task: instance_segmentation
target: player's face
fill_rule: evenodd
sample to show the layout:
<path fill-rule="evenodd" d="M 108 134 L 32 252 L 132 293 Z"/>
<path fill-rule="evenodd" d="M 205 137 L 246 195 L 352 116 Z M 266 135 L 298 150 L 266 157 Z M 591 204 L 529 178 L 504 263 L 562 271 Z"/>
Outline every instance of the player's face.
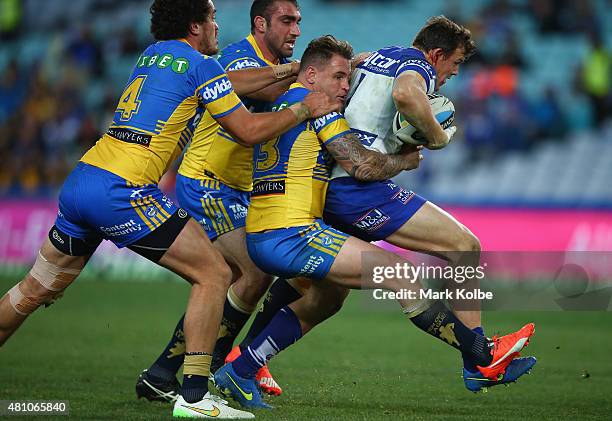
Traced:
<path fill-rule="evenodd" d="M 321 69 L 317 69 L 315 80 L 313 86 L 313 90 L 325 93 L 331 98 L 336 100 L 341 106 L 345 102 L 349 89 L 350 65 L 350 60 L 338 55 L 333 55 L 331 59 L 326 66 L 321 66 Z"/>
<path fill-rule="evenodd" d="M 436 85 L 435 89 L 437 90 L 450 78 L 458 74 L 460 65 L 465 61 L 465 56 L 463 48 L 457 48 L 453 53 L 446 57 L 440 50 L 438 51 L 434 50 L 432 58 L 432 64 L 437 73 Z"/>
<path fill-rule="evenodd" d="M 211 6 L 211 12 L 205 21 L 201 24 L 202 28 L 200 40 L 200 47 L 199 51 L 204 54 L 209 55 L 214 55 L 218 53 L 218 26 L 215 20 L 216 16 L 216 11 L 213 4 L 210 0 Z"/>
<path fill-rule="evenodd" d="M 296 40 L 301 33 L 299 25 L 301 21 L 301 15 L 296 6 L 289 2 L 279 1 L 276 5 L 269 19 L 270 23 L 266 23 L 266 28 L 264 36 L 264 41 L 269 49 L 278 59 L 292 57 Z"/>

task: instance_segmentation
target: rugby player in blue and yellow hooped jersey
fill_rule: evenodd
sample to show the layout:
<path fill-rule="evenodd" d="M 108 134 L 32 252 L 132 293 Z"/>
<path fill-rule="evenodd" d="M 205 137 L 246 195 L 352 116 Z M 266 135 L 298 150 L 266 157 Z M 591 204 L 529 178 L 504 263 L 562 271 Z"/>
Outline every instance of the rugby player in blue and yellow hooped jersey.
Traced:
<path fill-rule="evenodd" d="M 324 94 L 310 96 L 288 112 L 252 114 L 242 105 L 225 73 L 216 60 L 204 55 L 217 53 L 217 26 L 214 20 L 214 4 L 209 0 L 156 0 L 151 7 L 151 30 L 158 42 L 148 47 L 139 59 L 121 97 L 111 125 L 106 134 L 87 152 L 67 179 L 60 194 L 58 217 L 39 253 L 31 272 L 0 299 L 0 346 L 41 304 L 49 304 L 73 282 L 103 239 L 111 240 L 119 247 L 126 247 L 182 276 L 192 284 L 185 320 L 186 354 L 182 395 L 175 404 L 174 415 L 188 417 L 232 417 L 253 418 L 252 414 L 235 410 L 208 394 L 207 386 L 211 356 L 220 323 L 223 302 L 232 273 L 198 224 L 166 197 L 156 185 L 172 161 L 189 140 L 197 121 L 205 110 L 236 138 L 247 144 L 254 144 L 278 135 L 314 115 L 324 115 L 339 107 Z M 238 75 L 236 80 L 244 93 L 262 88 L 278 81 L 278 69 L 271 68 Z"/>
<path fill-rule="evenodd" d="M 247 247 L 254 262 L 264 271 L 284 277 L 306 276 L 314 280 L 307 295 L 280 310 L 270 323 L 235 361 L 224 366 L 215 373 L 215 382 L 245 407 L 269 407 L 261 398 L 253 378 L 258 369 L 277 353 L 294 343 L 320 321 L 319 303 L 329 299 L 336 300 L 338 293 L 346 293 L 346 289 L 379 289 L 391 291 L 398 301 L 402 310 L 418 328 L 444 341 L 463 353 L 470 355 L 487 378 L 496 378 L 527 343 L 534 330 L 532 323 L 515 333 L 496 339 L 490 348 L 487 338 L 474 332 L 462 323 L 443 302 L 419 296 L 420 281 L 392 269 L 411 264 L 399 256 L 328 226 L 322 219 L 327 184 L 330 176 L 332 158 L 353 177 L 362 181 L 383 180 L 418 165 L 420 154 L 418 149 L 401 150 L 396 155 L 387 155 L 365 148 L 340 114 L 331 113 L 323 117 L 306 121 L 277 138 L 257 146 L 254 161 L 254 187 L 247 220 Z M 348 92 L 350 46 L 329 36 L 311 41 L 303 56 L 297 83 L 275 103 L 275 109 L 280 110 L 301 99 L 312 89 L 324 92 L 343 103 Z M 381 282 L 379 270 L 382 266 L 387 276 Z"/>
<path fill-rule="evenodd" d="M 176 184 L 178 202 L 204 229 L 210 239 L 232 268 L 233 282 L 228 291 L 224 307 L 223 316 L 211 366 L 212 373 L 223 364 L 237 336 L 270 284 L 272 277 L 259 269 L 250 259 L 247 252 L 244 227 L 252 189 L 253 149 L 238 142 L 206 112 L 196 128 L 191 143 L 184 154 Z M 250 10 L 251 32 L 246 38 L 223 49 L 218 59 L 232 81 L 236 70 L 279 65 L 293 69 L 292 74 L 298 75 L 299 63 L 289 64 L 300 29 L 301 14 L 296 0 L 254 0 Z M 153 400 L 171 401 L 176 398 L 179 388 L 176 375 L 183 362 L 183 346 L 183 318 L 177 323 L 172 337 L 163 351 L 152 365 L 140 375 L 136 385 L 137 396 Z M 269 110 L 272 101 L 285 92 L 295 77 L 283 79 L 267 88 L 240 97 L 243 103 L 251 112 L 263 112 Z M 267 393 L 279 395 L 281 390 L 265 365 L 256 376 L 260 386 Z"/>

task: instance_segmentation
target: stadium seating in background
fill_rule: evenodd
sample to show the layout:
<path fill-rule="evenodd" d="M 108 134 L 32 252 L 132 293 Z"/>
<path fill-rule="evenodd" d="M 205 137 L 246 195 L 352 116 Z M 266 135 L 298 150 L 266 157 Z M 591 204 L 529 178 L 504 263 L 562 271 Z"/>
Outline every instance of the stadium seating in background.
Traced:
<path fill-rule="evenodd" d="M 350 41 L 357 51 L 367 51 L 391 44 L 408 44 L 427 17 L 443 13 L 472 28 L 480 52 L 462 67 L 462 74 L 442 89 L 456 104 L 459 133 L 447 149 L 428 154 L 420 171 L 403 174 L 398 181 L 442 203 L 529 206 L 612 207 L 611 189 L 605 187 L 612 174 L 612 130 L 610 125 L 612 65 L 612 10 L 606 0 L 581 1 L 525 0 L 446 0 L 346 1 L 300 0 L 304 21 L 295 57 L 300 56 L 308 40 L 327 32 Z M 105 129 L 130 70 L 142 49 L 150 42 L 148 8 L 151 0 L 46 0 L 44 13 L 40 13 L 39 0 L 22 0 L 18 23 L 9 28 L 0 48 L 0 153 L 13 157 L 10 164 L 0 168 L 0 197 L 54 197 L 65 175 L 83 151 L 89 147 Z M 242 38 L 249 25 L 248 8 L 251 0 L 225 0 L 217 2 L 221 46 Z"/>

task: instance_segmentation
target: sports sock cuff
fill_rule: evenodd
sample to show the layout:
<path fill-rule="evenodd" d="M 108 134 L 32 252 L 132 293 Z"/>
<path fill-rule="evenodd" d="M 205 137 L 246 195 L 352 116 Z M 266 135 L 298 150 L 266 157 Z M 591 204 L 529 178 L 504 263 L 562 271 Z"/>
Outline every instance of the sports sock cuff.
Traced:
<path fill-rule="evenodd" d="M 210 373 L 210 368 L 212 357 L 212 355 L 203 353 L 185 353 L 184 364 L 183 372 L 184 376 L 193 375 L 208 377 Z"/>
<path fill-rule="evenodd" d="M 227 299 L 230 305 L 236 310 L 242 313 L 250 315 L 255 309 L 257 305 L 251 305 L 242 300 L 234 291 L 234 285 L 230 285 L 227 294 Z"/>
<path fill-rule="evenodd" d="M 418 316 L 422 313 L 431 308 L 436 303 L 427 299 L 422 300 L 414 300 L 410 302 L 410 304 L 402 308 L 402 312 L 410 319 L 414 318 Z"/>
<path fill-rule="evenodd" d="M 472 331 L 482 336 L 486 336 L 485 335 L 483 327 L 479 326 L 473 329 L 472 330 Z"/>

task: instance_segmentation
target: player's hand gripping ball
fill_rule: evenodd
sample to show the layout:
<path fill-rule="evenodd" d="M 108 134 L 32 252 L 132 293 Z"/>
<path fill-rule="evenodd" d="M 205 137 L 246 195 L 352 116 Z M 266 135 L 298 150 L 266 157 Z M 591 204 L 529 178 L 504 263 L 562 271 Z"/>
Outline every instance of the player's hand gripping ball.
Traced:
<path fill-rule="evenodd" d="M 415 145 L 426 145 L 428 142 L 421 132 L 419 131 L 405 119 L 403 115 L 398 112 L 394 115 L 393 124 L 393 134 L 402 142 Z M 445 130 L 451 127 L 454 121 L 455 111 L 454 105 L 449 99 L 444 96 L 436 94 L 428 95 L 430 104 L 435 117 L 442 127 Z"/>

